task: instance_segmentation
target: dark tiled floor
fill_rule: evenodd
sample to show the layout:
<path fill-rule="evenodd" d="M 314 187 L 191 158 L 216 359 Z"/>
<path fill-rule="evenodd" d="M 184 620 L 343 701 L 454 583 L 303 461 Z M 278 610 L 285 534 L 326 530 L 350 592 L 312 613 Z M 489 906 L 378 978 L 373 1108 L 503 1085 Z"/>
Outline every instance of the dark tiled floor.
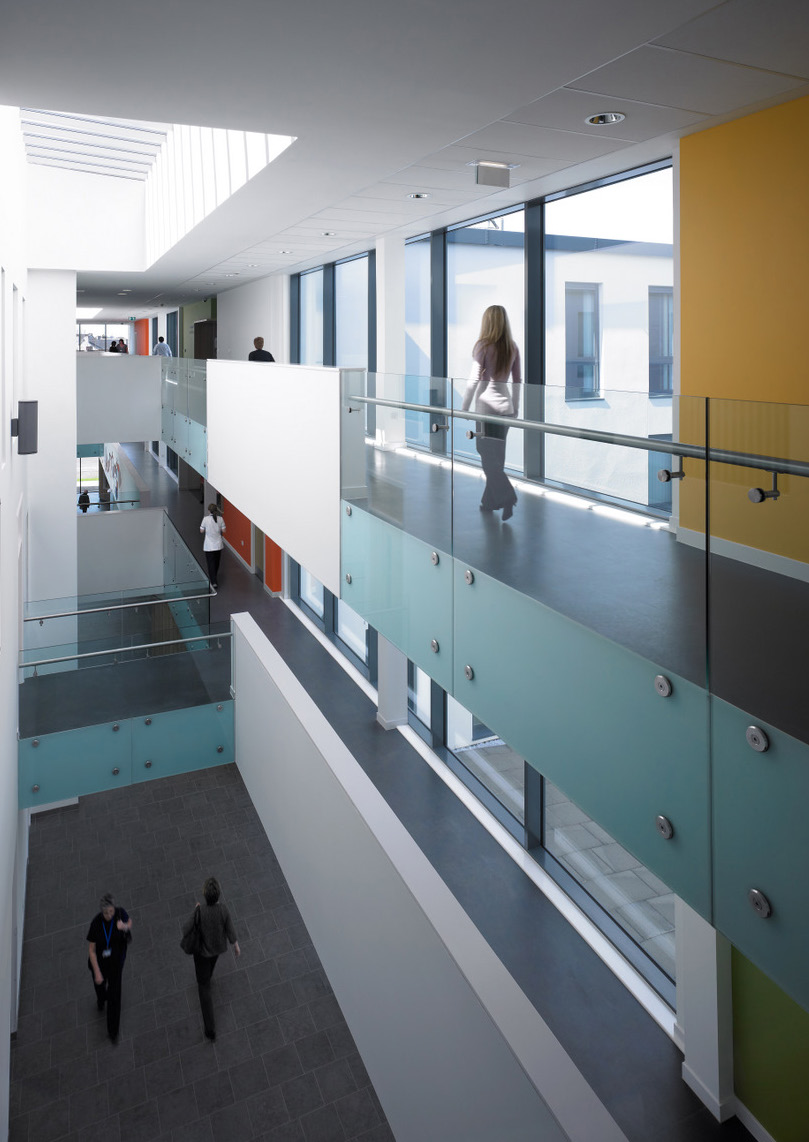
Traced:
<path fill-rule="evenodd" d="M 258 1142 L 391 1142 L 394 1138 L 274 855 L 234 765 L 81 798 L 79 804 L 34 817 L 31 830 L 20 1021 L 12 1051 L 10 1142 L 232 1142 L 249 1139 Z M 217 962 L 213 986 L 217 1026 L 216 1044 L 204 1040 L 192 962 L 179 949 L 180 925 L 198 899 L 205 876 L 217 874 L 234 918 L 243 956 L 237 961 L 230 952 Z M 86 932 L 102 891 L 112 891 L 133 917 L 134 937 L 124 974 L 121 1038 L 115 1046 L 107 1040 L 104 1016 L 98 1013 L 86 961 Z"/>

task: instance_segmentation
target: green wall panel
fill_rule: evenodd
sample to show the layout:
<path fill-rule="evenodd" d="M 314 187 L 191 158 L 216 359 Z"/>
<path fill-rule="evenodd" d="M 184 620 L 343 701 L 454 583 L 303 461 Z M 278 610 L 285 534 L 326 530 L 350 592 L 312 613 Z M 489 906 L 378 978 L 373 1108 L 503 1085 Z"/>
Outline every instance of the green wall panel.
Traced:
<path fill-rule="evenodd" d="M 353 505 L 348 516 L 343 503 L 341 547 L 341 598 L 442 686 L 449 690 L 452 684 L 452 561 L 449 556 Z M 438 652 L 431 649 L 433 639 L 438 643 Z M 439 557 L 436 565 L 432 560 L 433 551 Z"/>
<path fill-rule="evenodd" d="M 719 699 L 712 699 L 715 926 L 745 955 L 803 1007 L 809 1010 L 809 831 L 805 812 L 809 801 L 809 746 Z M 770 742 L 768 751 L 759 754 L 746 743 L 746 728 L 753 724 L 765 730 Z M 762 919 L 748 902 L 748 891 L 754 887 L 764 893 L 773 908 L 770 918 Z"/>
<path fill-rule="evenodd" d="M 674 690 L 669 698 L 660 697 L 654 686 L 659 667 L 459 561 L 455 571 L 455 696 L 548 778 L 703 916 L 710 917 L 708 708 L 705 690 L 668 672 Z M 665 841 L 654 825 L 658 814 L 668 817 L 674 827 L 674 836 Z M 475 581 L 469 586 L 463 576 L 469 568 Z M 468 664 L 475 672 L 471 682 L 463 672 Z"/>
<path fill-rule="evenodd" d="M 805 1081 L 809 1070 L 809 1014 L 790 998 L 737 950 L 733 949 L 732 964 L 734 1085 L 736 1096 L 777 1142 L 806 1142 L 809 1119 L 809 1084 Z"/>
<path fill-rule="evenodd" d="M 131 728 L 128 719 L 117 723 L 109 723 L 24 739 L 19 742 L 19 808 L 29 808 L 129 784 L 131 780 Z"/>
<path fill-rule="evenodd" d="M 132 781 L 138 782 L 234 762 L 233 701 L 161 713 L 132 720 Z"/>

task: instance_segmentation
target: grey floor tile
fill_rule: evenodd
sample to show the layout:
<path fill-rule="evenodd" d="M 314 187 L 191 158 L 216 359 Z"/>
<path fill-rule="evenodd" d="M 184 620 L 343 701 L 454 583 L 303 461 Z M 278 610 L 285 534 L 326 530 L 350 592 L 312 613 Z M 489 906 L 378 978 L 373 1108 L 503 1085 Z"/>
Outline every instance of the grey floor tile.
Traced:
<path fill-rule="evenodd" d="M 336 1108 L 341 1122 L 348 1138 L 352 1138 L 364 1131 L 368 1130 L 380 1123 L 380 1117 L 375 1103 L 367 1089 L 363 1089 L 348 1094 L 336 1102 Z"/>
<path fill-rule="evenodd" d="M 334 1059 L 335 1054 L 326 1031 L 320 1031 L 296 1041 L 295 1045 L 304 1071 L 312 1070 Z"/>
<path fill-rule="evenodd" d="M 347 1136 L 334 1105 L 329 1105 L 318 1109 L 303 1117 L 301 1121 L 306 1142 L 342 1142 Z"/>
<path fill-rule="evenodd" d="M 324 1100 L 320 1088 L 314 1075 L 309 1073 L 290 1080 L 282 1085 L 281 1090 L 291 1117 L 301 1117 L 322 1104 Z"/>
<path fill-rule="evenodd" d="M 287 1122 L 292 1116 L 280 1088 L 274 1087 L 260 1092 L 248 1099 L 246 1105 L 249 1112 L 253 1133 L 257 1134 L 269 1131 Z"/>
<path fill-rule="evenodd" d="M 204 1079 L 197 1081 L 194 1085 L 194 1089 L 199 1116 L 203 1118 L 235 1102 L 235 1098 L 228 1072 L 217 1072 Z"/>
<path fill-rule="evenodd" d="M 250 1057 L 231 1067 L 228 1073 L 235 1101 L 245 1100 L 270 1086 L 263 1059 Z"/>
<path fill-rule="evenodd" d="M 314 1073 L 325 1103 L 333 1102 L 356 1090 L 359 1085 L 348 1059 L 341 1059 L 332 1061 L 316 1069 Z"/>
<path fill-rule="evenodd" d="M 157 1103 L 161 1131 L 170 1130 L 196 1120 L 199 1116 L 195 1094 L 194 1086 L 186 1085 L 159 1097 Z"/>

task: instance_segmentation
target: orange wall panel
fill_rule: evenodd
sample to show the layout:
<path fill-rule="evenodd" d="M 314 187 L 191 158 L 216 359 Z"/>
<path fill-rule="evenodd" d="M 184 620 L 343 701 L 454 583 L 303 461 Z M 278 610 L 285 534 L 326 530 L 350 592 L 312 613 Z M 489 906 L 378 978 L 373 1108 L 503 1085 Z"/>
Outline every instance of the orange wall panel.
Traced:
<path fill-rule="evenodd" d="M 264 553 L 265 585 L 273 592 L 280 593 L 283 588 L 283 553 L 281 548 L 269 538 L 265 536 L 264 542 L 265 548 Z"/>
<path fill-rule="evenodd" d="M 685 394 L 750 400 L 803 403 L 807 401 L 805 370 L 796 354 L 796 339 L 805 322 L 808 302 L 809 228 L 806 222 L 807 187 L 809 183 L 809 97 L 805 97 L 681 139 L 680 150 L 681 391 Z"/>
<path fill-rule="evenodd" d="M 135 330 L 135 353 L 138 355 L 149 355 L 149 319 L 140 319 L 134 322 Z"/>
<path fill-rule="evenodd" d="M 226 526 L 225 540 L 241 557 L 248 565 L 252 565 L 252 534 L 251 521 L 229 502 L 223 499 L 223 514 Z"/>

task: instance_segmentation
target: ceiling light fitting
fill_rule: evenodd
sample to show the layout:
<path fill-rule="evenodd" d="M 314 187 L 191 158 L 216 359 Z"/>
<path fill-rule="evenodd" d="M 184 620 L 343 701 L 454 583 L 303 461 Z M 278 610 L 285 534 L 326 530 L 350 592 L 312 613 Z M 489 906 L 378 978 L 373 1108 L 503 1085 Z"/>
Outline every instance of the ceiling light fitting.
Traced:
<path fill-rule="evenodd" d="M 321 236 L 328 237 L 336 236 L 336 232 L 330 231 L 326 230 L 328 231 L 325 231 L 321 232 Z"/>
<path fill-rule="evenodd" d="M 585 122 L 591 126 L 600 126 L 613 125 L 622 122 L 626 118 L 625 114 L 618 112 L 607 112 L 596 114 L 586 117 Z"/>
<path fill-rule="evenodd" d="M 407 195 L 408 199 L 419 200 L 430 198 L 430 194 L 426 192 L 412 192 Z"/>
<path fill-rule="evenodd" d="M 474 160 L 466 165 L 475 167 L 475 180 L 477 185 L 505 188 L 510 187 L 510 172 L 520 164 L 491 160 Z"/>
<path fill-rule="evenodd" d="M 282 255 L 290 255 L 294 252 L 293 251 L 288 249 L 281 249 L 277 252 Z"/>

